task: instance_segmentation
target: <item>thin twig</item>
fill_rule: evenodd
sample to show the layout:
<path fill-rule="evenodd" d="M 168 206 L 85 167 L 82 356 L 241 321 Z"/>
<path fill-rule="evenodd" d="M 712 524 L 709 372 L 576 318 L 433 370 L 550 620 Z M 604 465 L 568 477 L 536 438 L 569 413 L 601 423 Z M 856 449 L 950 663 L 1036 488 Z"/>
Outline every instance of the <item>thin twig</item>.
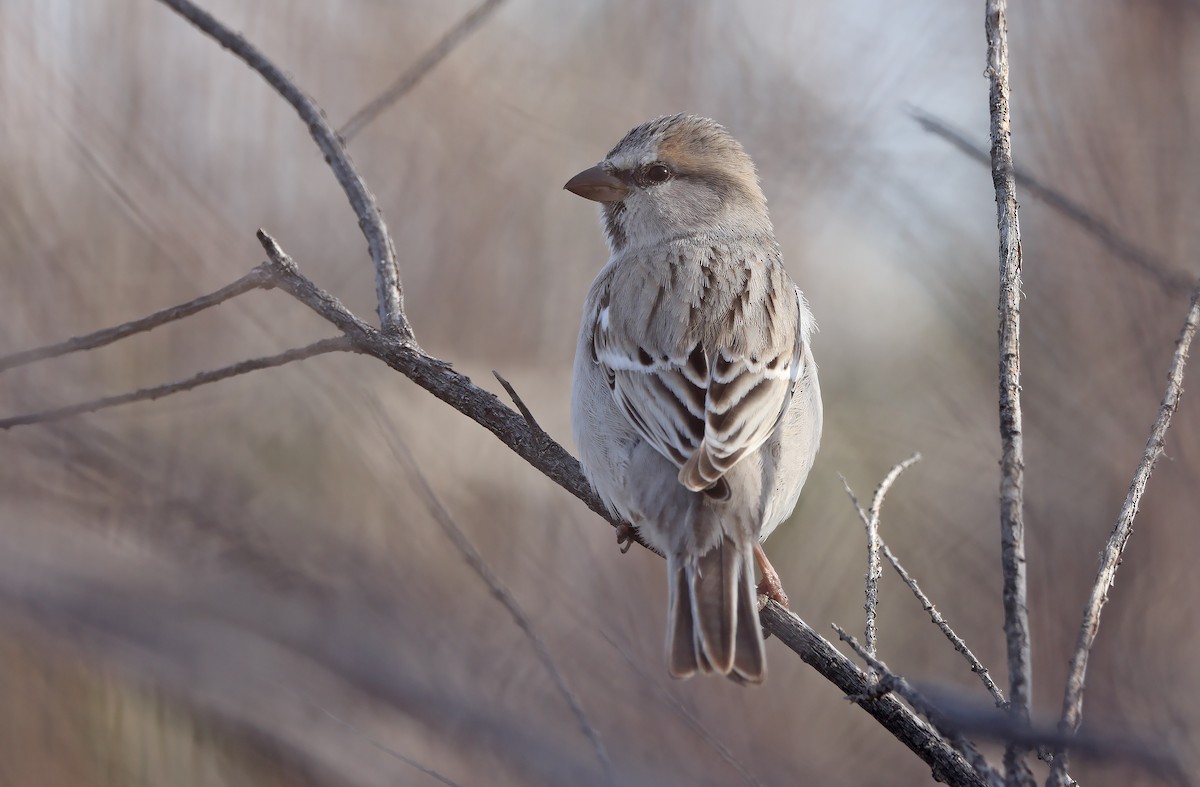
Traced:
<path fill-rule="evenodd" d="M 985 26 L 988 48 L 987 52 L 991 127 L 991 164 L 1000 240 L 999 353 L 999 426 L 1002 443 L 1000 501 L 1005 629 L 1010 685 L 1010 708 L 1021 720 L 1028 720 L 1032 686 L 1031 651 L 1028 618 L 1025 543 L 1023 512 L 1023 480 L 1024 468 L 1020 385 L 1019 326 L 1022 258 L 1011 144 L 1006 0 L 987 0 Z M 1022 747 L 1010 744 L 1005 751 L 1006 780 L 1009 787 L 1032 787 L 1034 782 Z"/>
<path fill-rule="evenodd" d="M 504 606 L 530 643 L 591 744 L 609 784 L 615 784 L 612 765 L 600 735 L 590 720 L 579 699 L 556 664 L 547 644 L 507 587 L 493 571 L 434 491 L 405 443 L 376 410 L 374 414 L 382 433 L 388 435 L 387 443 L 397 461 L 406 467 L 432 516 L 471 569 L 485 584 L 492 595 Z"/>
<path fill-rule="evenodd" d="M 885 542 L 881 544 L 883 554 L 918 600 L 935 625 L 939 628 L 956 649 L 967 660 L 972 672 L 976 673 L 999 707 L 1008 707 L 1003 694 L 990 676 L 989 671 L 974 654 L 964 641 L 953 629 L 922 590 L 915 579 L 907 571 Z"/>
<path fill-rule="evenodd" d="M 922 606 L 933 622 L 945 635 L 957 651 L 965 657 L 972 671 L 979 675 L 984 685 L 994 698 L 998 706 L 1006 706 L 1003 694 L 991 678 L 988 670 L 973 653 L 962 638 L 956 633 L 937 609 L 878 533 L 877 525 L 875 529 L 879 542 L 879 547 L 885 557 Z M 843 476 L 843 485 L 865 527 L 871 528 L 872 517 L 862 509 L 853 491 Z M 897 465 L 885 480 L 889 487 L 903 469 L 920 458 L 919 452 L 901 465 Z M 882 500 L 877 489 L 876 497 L 881 505 Z M 872 509 L 878 515 L 878 506 L 873 504 Z M 887 493 L 882 483 L 880 489 Z"/>
<path fill-rule="evenodd" d="M 881 543 L 879 532 L 881 508 L 886 494 L 902 472 L 921 459 L 920 453 L 915 453 L 910 457 L 894 466 L 875 490 L 869 512 L 864 512 L 856 496 L 844 476 L 841 476 L 843 486 L 865 526 L 867 539 L 867 564 L 868 568 L 865 580 L 865 593 L 866 599 L 864 607 L 866 618 L 864 636 L 867 651 L 873 658 L 877 652 L 877 624 L 878 584 L 882 574 L 881 562 L 879 558 Z"/>
<path fill-rule="evenodd" d="M 270 368 L 328 353 L 353 350 L 354 346 L 346 337 L 341 336 L 320 340 L 304 347 L 289 350 L 275 355 L 250 359 L 217 369 L 200 373 L 186 379 L 68 406 L 7 418 L 0 420 L 0 431 L 26 425 L 48 423 L 129 403 L 156 399 L 261 369 Z"/>
<path fill-rule="evenodd" d="M 840 639 L 849 645 L 868 666 L 871 672 L 879 676 L 878 682 L 871 686 L 867 693 L 868 698 L 883 696 L 888 693 L 894 693 L 902 697 L 919 712 L 969 761 L 978 775 L 993 785 L 1001 785 L 1001 779 L 974 744 L 964 736 L 960 730 L 949 724 L 936 705 L 926 698 L 905 679 L 892 671 L 880 660 L 837 624 L 832 624 L 833 629 L 838 632 Z M 859 697 L 850 696 L 851 701 L 858 701 Z"/>
<path fill-rule="evenodd" d="M 902 472 L 920 460 L 922 455 L 915 453 L 910 457 L 894 466 L 877 488 L 874 494 L 869 512 L 869 523 L 867 527 L 868 553 L 868 604 L 871 608 L 868 614 L 872 636 L 868 646 L 869 652 L 874 656 L 877 652 L 875 639 L 877 634 L 875 623 L 877 602 L 878 584 L 882 574 L 882 569 L 879 558 L 879 553 L 882 542 L 880 536 L 880 524 L 881 508 L 886 494 Z"/>
<path fill-rule="evenodd" d="M 387 109 L 408 93 L 434 68 L 472 33 L 502 4 L 504 0 L 486 0 L 470 11 L 439 39 L 431 48 L 426 51 L 385 90 L 357 111 L 338 131 L 342 139 L 348 142 Z"/>
<path fill-rule="evenodd" d="M 514 388 L 499 372 L 493 370 L 493 375 L 505 390 L 525 420 L 536 440 L 540 443 L 548 436 Z"/>
<path fill-rule="evenodd" d="M 296 692 L 289 687 L 279 683 L 279 687 L 285 691 L 289 691 L 297 695 L 301 701 L 313 707 L 324 715 L 376 749 L 441 783 L 450 787 L 460 787 L 462 786 L 437 771 L 390 747 L 373 737 L 367 734 L 351 723 L 335 714 L 322 705 Z"/>
<path fill-rule="evenodd" d="M 1132 526 L 1151 473 L 1157 461 L 1163 455 L 1166 433 L 1179 403 L 1188 352 L 1200 322 L 1200 283 L 1197 283 L 1190 302 L 1190 306 L 1171 361 L 1167 387 L 1150 435 L 1115 525 L 1102 554 L 1099 568 L 1085 607 L 1076 647 L 1071 659 L 1063 702 L 1061 729 L 1068 734 L 1077 731 L 1081 723 L 1085 679 L 1090 652 L 1098 632 L 1101 613 L 1132 532 Z M 1068 758 L 1066 752 L 1060 750 L 1056 755 L 1051 772 L 1049 784 L 1059 787 L 1065 783 L 1063 778 Z"/>
<path fill-rule="evenodd" d="M 803 661 L 816 669 L 842 691 L 844 695 L 872 716 L 899 741 L 908 747 L 931 767 L 933 777 L 939 781 L 960 787 L 988 787 L 992 783 L 977 772 L 973 765 L 943 739 L 937 732 L 894 697 L 882 693 L 874 695 L 875 687 L 868 682 L 866 674 L 829 642 L 794 614 L 770 599 L 760 614 L 762 622 L 781 642 L 798 654 Z"/>
<path fill-rule="evenodd" d="M 1046 184 L 1027 170 L 1015 165 L 1012 171 L 1018 184 L 1101 242 L 1110 253 L 1145 273 L 1167 294 L 1189 292 L 1192 285 L 1192 275 L 1172 269 L 1164 260 L 1131 242 L 1115 229 L 1079 203 Z M 969 157 L 986 165 L 990 162 L 988 151 L 974 144 L 960 131 L 953 128 L 943 120 L 921 109 L 910 107 L 910 113 L 923 129 L 945 140 Z"/>
<path fill-rule="evenodd" d="M 270 274 L 266 265 L 259 265 L 234 282 L 215 291 L 182 304 L 172 306 L 138 319 L 54 344 L 15 353 L 0 358 L 0 372 L 22 365 L 58 357 L 75 352 L 98 348 L 131 336 L 192 315 L 252 290 L 272 287 Z"/>
<path fill-rule="evenodd" d="M 397 334 L 402 340 L 413 340 L 413 333 L 404 312 L 402 289 L 394 244 L 373 196 L 352 163 L 343 145 L 319 106 L 293 83 L 278 67 L 246 39 L 188 0 L 158 0 L 185 18 L 201 31 L 232 52 L 260 75 L 297 111 L 344 191 L 356 216 L 367 243 L 375 269 L 379 319 L 384 332 Z"/>

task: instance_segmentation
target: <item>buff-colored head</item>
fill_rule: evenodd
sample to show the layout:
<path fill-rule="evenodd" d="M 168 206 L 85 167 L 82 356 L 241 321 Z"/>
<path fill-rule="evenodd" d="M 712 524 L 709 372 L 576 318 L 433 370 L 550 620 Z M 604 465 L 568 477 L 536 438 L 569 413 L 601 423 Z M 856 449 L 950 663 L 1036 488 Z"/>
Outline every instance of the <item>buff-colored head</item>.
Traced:
<path fill-rule="evenodd" d="M 721 126 L 708 118 L 682 114 L 657 118 L 629 131 L 599 165 L 577 174 L 564 187 L 576 194 L 601 203 L 605 229 L 611 249 L 616 252 L 696 235 L 738 236 L 771 234 L 771 226 L 755 166 L 740 144 Z"/>

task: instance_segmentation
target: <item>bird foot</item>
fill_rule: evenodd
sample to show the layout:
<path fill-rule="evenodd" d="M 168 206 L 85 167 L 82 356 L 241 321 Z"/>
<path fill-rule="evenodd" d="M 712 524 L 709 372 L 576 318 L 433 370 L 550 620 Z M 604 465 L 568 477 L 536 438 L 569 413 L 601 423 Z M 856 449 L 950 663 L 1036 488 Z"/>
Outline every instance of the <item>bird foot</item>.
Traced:
<path fill-rule="evenodd" d="M 627 522 L 624 522 L 616 527 L 617 542 L 621 553 L 625 555 L 636 541 L 636 528 Z"/>
<path fill-rule="evenodd" d="M 759 595 L 759 607 L 760 611 L 765 605 L 767 600 L 773 600 L 787 608 L 789 604 L 788 597 L 784 591 L 778 574 L 767 559 L 760 544 L 756 544 L 754 548 L 754 554 L 763 578 L 756 588 Z"/>

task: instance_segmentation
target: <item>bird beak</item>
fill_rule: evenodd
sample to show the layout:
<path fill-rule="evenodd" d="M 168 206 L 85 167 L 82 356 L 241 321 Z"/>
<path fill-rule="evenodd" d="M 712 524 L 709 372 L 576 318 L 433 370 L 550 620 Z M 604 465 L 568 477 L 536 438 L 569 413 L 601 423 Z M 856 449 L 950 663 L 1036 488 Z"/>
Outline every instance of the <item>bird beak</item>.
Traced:
<path fill-rule="evenodd" d="M 574 176 L 564 185 L 564 189 L 584 198 L 599 202 L 619 202 L 625 197 L 629 190 L 625 183 L 601 165 L 597 165 L 581 172 Z"/>

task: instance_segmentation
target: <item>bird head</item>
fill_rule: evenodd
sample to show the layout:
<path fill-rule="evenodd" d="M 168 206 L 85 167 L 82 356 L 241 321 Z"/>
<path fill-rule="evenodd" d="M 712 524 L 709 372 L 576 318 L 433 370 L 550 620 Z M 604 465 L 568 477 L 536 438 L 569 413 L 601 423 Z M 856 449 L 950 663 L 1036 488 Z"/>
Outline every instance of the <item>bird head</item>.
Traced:
<path fill-rule="evenodd" d="M 601 203 L 603 223 L 613 253 L 629 248 L 649 246 L 698 235 L 729 236 L 771 234 L 771 226 L 755 166 L 740 144 L 718 123 L 696 115 L 681 114 L 656 118 L 629 131 L 599 164 L 575 175 L 563 187 L 580 196 Z"/>

